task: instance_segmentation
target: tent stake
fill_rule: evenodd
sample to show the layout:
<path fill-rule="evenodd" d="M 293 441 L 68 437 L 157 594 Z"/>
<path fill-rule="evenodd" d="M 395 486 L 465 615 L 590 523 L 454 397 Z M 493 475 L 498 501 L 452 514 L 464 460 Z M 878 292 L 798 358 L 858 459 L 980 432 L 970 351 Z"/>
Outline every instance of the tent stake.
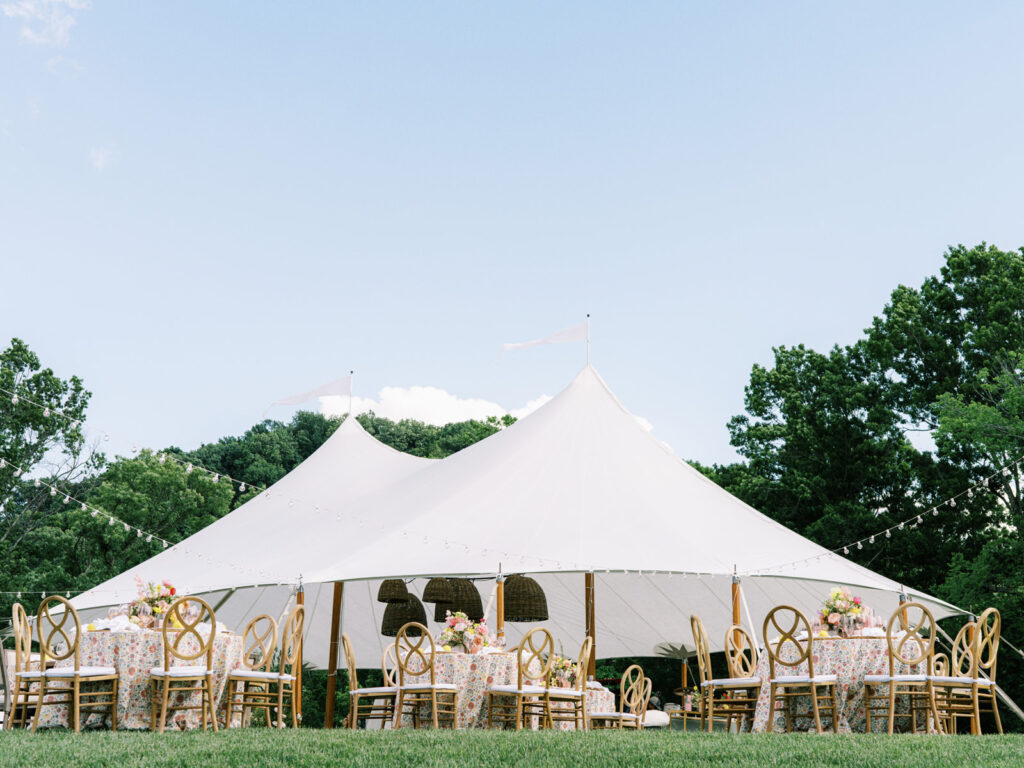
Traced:
<path fill-rule="evenodd" d="M 324 729 L 330 729 L 334 728 L 334 718 L 339 647 L 339 636 L 343 590 L 344 583 L 340 581 L 334 582 L 329 650 L 328 671 Z"/>

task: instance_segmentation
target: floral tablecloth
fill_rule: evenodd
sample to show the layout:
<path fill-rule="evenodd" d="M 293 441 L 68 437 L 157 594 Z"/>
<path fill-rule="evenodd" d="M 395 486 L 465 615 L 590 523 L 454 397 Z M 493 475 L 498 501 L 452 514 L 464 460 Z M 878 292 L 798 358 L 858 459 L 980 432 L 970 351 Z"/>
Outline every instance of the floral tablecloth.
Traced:
<path fill-rule="evenodd" d="M 586 709 L 588 720 L 590 712 L 603 712 L 616 711 L 615 694 L 611 691 L 603 687 L 601 688 L 589 688 L 587 692 L 587 698 Z M 576 725 L 572 722 L 566 721 L 560 721 L 556 723 L 557 730 L 574 730 Z M 570 706 L 569 704 L 556 704 L 552 706 L 561 706 L 567 710 Z"/>
<path fill-rule="evenodd" d="M 487 689 L 493 685 L 504 685 L 515 684 L 517 680 L 517 654 L 506 652 L 469 654 L 454 652 L 436 652 L 435 657 L 435 674 L 437 683 L 455 683 L 458 688 L 456 727 L 461 728 L 487 727 Z M 407 713 L 403 720 L 403 727 L 412 724 L 412 718 Z"/>
<path fill-rule="evenodd" d="M 119 676 L 118 707 L 118 729 L 149 729 L 151 724 L 151 683 L 150 670 L 163 665 L 162 636 L 160 632 L 144 630 L 135 632 L 103 631 L 83 631 L 80 642 L 81 666 L 110 666 L 115 668 Z M 241 666 L 243 647 L 242 636 L 228 632 L 218 632 L 214 637 L 213 660 L 214 707 L 219 721 L 223 724 L 223 698 L 227 672 Z M 68 708 L 66 704 L 45 705 L 39 718 L 41 727 L 68 726 Z M 168 726 L 185 729 L 198 728 L 201 723 L 199 710 L 171 712 L 172 723 Z M 72 666 L 72 659 L 59 662 L 57 666 Z M 188 704 L 199 705 L 198 692 Z M 100 715 L 93 715 L 90 723 L 99 724 Z M 184 703 L 184 693 L 178 696 L 178 703 Z M 172 667 L 186 663 L 172 663 Z"/>
<path fill-rule="evenodd" d="M 885 638 L 815 638 L 813 643 L 815 675 L 835 674 L 838 678 L 837 700 L 838 706 L 839 733 L 864 732 L 866 724 L 865 714 L 864 677 L 870 674 L 889 674 L 888 646 Z M 753 727 L 754 732 L 767 732 L 770 699 L 769 672 L 769 657 L 767 651 L 762 651 L 755 674 L 762 680 Z M 797 716 L 811 714 L 810 696 L 793 699 L 794 729 L 814 730 L 813 716 L 810 720 Z M 773 731 L 782 733 L 785 729 L 784 711 L 778 701 Z M 777 671 L 781 675 L 808 675 L 807 663 Z M 788 642 L 783 649 L 784 658 L 794 658 L 798 656 L 793 645 Z M 896 674 L 908 674 L 916 671 L 898 661 L 895 666 Z M 831 730 L 831 717 L 822 713 L 822 727 Z"/>

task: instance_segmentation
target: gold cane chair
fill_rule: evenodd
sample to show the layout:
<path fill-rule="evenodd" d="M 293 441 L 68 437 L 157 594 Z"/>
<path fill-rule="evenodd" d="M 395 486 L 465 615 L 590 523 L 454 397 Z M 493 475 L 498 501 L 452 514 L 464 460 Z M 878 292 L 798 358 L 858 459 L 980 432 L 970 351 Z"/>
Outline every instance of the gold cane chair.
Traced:
<path fill-rule="evenodd" d="M 66 704 L 68 708 L 68 722 L 75 732 L 81 732 L 81 714 L 103 713 L 109 715 L 112 731 L 117 729 L 117 709 L 118 675 L 113 667 L 81 666 L 81 625 L 77 612 L 69 601 L 59 596 L 49 596 L 40 603 L 37 620 L 40 659 L 36 711 L 32 729 L 37 731 L 43 707 L 55 704 Z M 70 660 L 70 665 L 46 668 L 49 660 L 56 662 Z"/>
<path fill-rule="evenodd" d="M 801 696 L 810 696 L 813 721 L 817 732 L 822 734 L 821 715 L 822 710 L 831 713 L 832 733 L 838 730 L 837 676 L 833 674 L 816 675 L 814 669 L 813 638 L 808 620 L 798 609 L 786 605 L 774 607 L 766 616 L 763 626 L 763 636 L 766 649 L 769 655 L 770 688 L 768 733 L 773 732 L 777 701 L 783 704 L 787 732 L 792 732 L 793 715 L 793 700 Z M 791 669 L 798 668 L 803 662 L 807 664 L 808 674 L 777 675 L 787 668 Z M 806 643 L 801 642 L 797 637 L 801 630 L 806 639 Z M 774 642 L 769 639 L 769 634 L 779 633 Z"/>
<path fill-rule="evenodd" d="M 349 728 L 356 729 L 360 720 L 367 722 L 375 720 L 382 720 L 382 726 L 393 719 L 398 691 L 394 664 L 389 668 L 389 659 L 396 659 L 394 642 L 389 644 L 382 655 L 382 671 L 384 685 L 377 687 L 360 687 L 357 677 L 357 670 L 350 638 L 342 633 L 342 644 L 348 669 L 350 706 L 347 724 Z"/>
<path fill-rule="evenodd" d="M 651 681 L 645 677 L 643 670 L 639 665 L 633 664 L 624 671 L 620 681 L 619 707 L 617 711 L 599 711 L 590 713 L 591 728 L 596 729 L 629 729 L 642 730 L 644 726 L 644 716 L 651 689 Z"/>
<path fill-rule="evenodd" d="M 709 639 L 702 621 L 698 615 L 691 615 L 691 624 L 700 680 L 700 688 L 698 699 L 701 729 L 713 732 L 716 713 L 726 715 L 726 730 L 730 731 L 733 718 L 753 714 L 761 682 L 752 672 L 756 667 L 756 651 L 748 633 L 737 625 L 732 625 L 726 635 L 727 660 L 730 674 L 730 678 L 714 678 L 711 664 Z M 737 674 L 736 669 L 742 670 L 743 674 Z M 753 668 L 748 668 L 752 658 Z"/>
<path fill-rule="evenodd" d="M 228 674 L 225 689 L 225 727 L 230 729 L 236 708 L 240 709 L 242 726 L 246 723 L 247 711 L 255 706 L 253 702 L 269 704 L 271 700 L 268 681 L 276 677 L 278 673 L 270 671 L 277 645 L 277 622 L 271 615 L 263 614 L 252 619 L 247 625 L 243 633 L 243 649 L 242 666 Z M 271 726 L 270 707 L 265 705 L 264 710 L 267 727 Z M 240 698 L 236 706 L 236 696 Z"/>
<path fill-rule="evenodd" d="M 201 598 L 189 596 L 177 599 L 168 610 L 162 623 L 163 666 L 151 669 L 151 728 L 163 733 L 169 712 L 200 710 L 202 727 L 205 732 L 209 721 L 215 733 L 218 729 L 213 702 L 213 648 L 216 631 L 216 621 L 212 608 Z M 205 622 L 211 627 L 205 639 L 197 627 Z M 200 695 L 199 706 L 190 703 L 195 693 Z M 177 703 L 180 696 L 185 703 Z"/>
<path fill-rule="evenodd" d="M 996 681 L 996 667 L 1001 634 L 1001 616 L 997 608 L 991 607 L 982 612 L 977 621 L 979 634 L 979 651 L 978 664 L 980 680 L 988 680 L 987 684 L 979 682 L 979 709 L 981 714 L 992 713 L 998 734 L 1002 734 L 1003 730 L 997 706 Z"/>
<path fill-rule="evenodd" d="M 573 722 L 575 730 L 585 730 L 588 726 L 586 706 L 586 675 L 592 650 L 593 640 L 589 636 L 584 639 L 578 659 L 575 685 L 571 688 L 549 687 L 548 696 L 550 707 L 550 719 L 551 723 L 560 722 Z"/>
<path fill-rule="evenodd" d="M 415 728 L 419 728 L 422 719 L 421 708 L 430 707 L 432 725 L 437 730 L 441 719 L 449 720 L 452 728 L 456 727 L 458 693 L 456 684 L 436 682 L 435 645 L 427 627 L 417 622 L 410 622 L 401 627 L 395 640 L 399 677 L 399 685 L 394 728 L 402 728 L 402 719 L 408 707 Z"/>
<path fill-rule="evenodd" d="M 937 721 L 947 733 L 955 733 L 958 719 L 968 718 L 972 734 L 980 734 L 980 691 L 982 683 L 978 676 L 980 636 L 976 622 L 966 622 L 955 637 L 951 653 L 949 668 L 946 675 L 929 675 Z"/>
<path fill-rule="evenodd" d="M 927 715 L 937 716 L 932 705 L 933 700 L 929 675 L 935 675 L 934 656 L 936 631 L 934 617 L 926 606 L 917 602 L 901 604 L 892 615 L 887 626 L 886 635 L 888 650 L 888 674 L 869 674 L 864 676 L 865 698 L 866 732 L 871 733 L 873 718 L 886 717 L 890 736 L 894 731 L 896 717 L 909 719 L 912 732 L 917 733 L 917 714 L 925 713 L 927 730 Z M 897 712 L 897 696 L 909 698 L 909 706 L 906 712 Z M 912 672 L 896 674 L 897 662 L 909 668 Z"/>
<path fill-rule="evenodd" d="M 734 624 L 725 633 L 725 649 L 730 678 L 709 688 L 724 689 L 728 716 L 726 724 L 727 732 L 731 730 L 733 719 L 737 721 L 737 732 L 742 730 L 745 718 L 752 723 L 755 713 L 761 685 L 761 679 L 756 673 L 758 662 L 758 649 L 750 635 L 742 626 Z M 714 691 L 709 689 L 709 700 L 714 702 Z"/>
<path fill-rule="evenodd" d="M 27 614 L 20 603 L 15 603 L 12 607 L 12 627 L 14 643 L 14 651 L 3 651 L 8 666 L 9 680 L 5 680 L 5 691 L 9 689 L 11 699 L 4 725 L 5 729 L 24 728 L 29 723 L 30 711 L 34 716 L 34 706 L 30 706 L 30 700 L 33 693 L 33 687 L 38 685 L 39 678 L 38 663 L 33 663 L 31 651 L 31 637 L 32 631 Z"/>
<path fill-rule="evenodd" d="M 305 610 L 303 605 L 295 605 L 282 627 L 281 638 L 282 645 L 278 676 L 270 681 L 270 685 L 276 689 L 277 698 L 276 707 L 278 728 L 284 728 L 284 709 L 287 701 L 292 728 L 298 728 L 299 722 L 298 700 L 300 695 L 300 669 L 303 645 Z"/>
<path fill-rule="evenodd" d="M 531 630 L 524 636 L 517 649 L 517 681 L 515 685 L 494 685 L 487 690 L 488 710 L 488 728 L 493 728 L 496 723 L 503 726 L 513 726 L 517 731 L 527 726 L 528 719 L 540 718 L 542 727 L 550 727 L 549 681 L 554 645 L 551 634 L 544 628 L 539 627 Z"/>

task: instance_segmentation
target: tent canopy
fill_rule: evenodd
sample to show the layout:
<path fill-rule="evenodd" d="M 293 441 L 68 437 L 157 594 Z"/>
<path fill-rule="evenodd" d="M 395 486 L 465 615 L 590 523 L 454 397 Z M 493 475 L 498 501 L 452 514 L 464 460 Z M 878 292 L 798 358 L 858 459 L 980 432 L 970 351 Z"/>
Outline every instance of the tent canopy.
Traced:
<path fill-rule="evenodd" d="M 849 585 L 882 615 L 896 608 L 901 585 L 818 546 L 753 509 L 689 466 L 638 424 L 589 365 L 557 397 L 517 423 L 441 461 L 420 460 L 385 448 L 349 418 L 312 457 L 266 492 L 195 536 L 74 600 L 77 608 L 132 600 L 135 573 L 147 580 L 168 578 L 197 594 L 261 584 L 233 597 L 218 615 L 240 629 L 243 620 L 285 600 L 298 575 L 309 585 L 346 581 L 342 628 L 352 637 L 358 659 L 375 662 L 388 639 L 379 636 L 381 605 L 374 603 L 376 581 L 394 576 L 410 579 L 410 590 L 417 595 L 432 575 L 481 576 L 485 603 L 497 573 L 533 573 L 548 596 L 551 629 L 570 650 L 582 643 L 584 628 L 584 572 L 596 573 L 597 649 L 602 657 L 652 654 L 662 642 L 691 645 L 689 614 L 701 614 L 717 649 L 731 620 L 730 583 L 735 568 L 742 577 L 755 637 L 760 637 L 760 620 L 770 608 L 783 602 L 813 613 L 832 585 Z M 326 664 L 329 590 L 313 586 L 308 597 L 307 659 Z M 952 605 L 910 590 L 940 617 L 960 612 Z M 519 628 L 507 626 L 514 641 Z M 243 570 L 258 565 L 258 576 Z"/>

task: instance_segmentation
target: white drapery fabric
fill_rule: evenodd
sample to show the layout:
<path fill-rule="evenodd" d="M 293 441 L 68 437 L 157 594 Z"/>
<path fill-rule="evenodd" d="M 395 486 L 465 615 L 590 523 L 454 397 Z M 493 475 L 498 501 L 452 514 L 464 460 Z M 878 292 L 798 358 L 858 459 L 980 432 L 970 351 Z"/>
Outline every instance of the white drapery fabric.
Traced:
<path fill-rule="evenodd" d="M 543 345 L 579 341 L 588 341 L 588 320 L 580 324 L 569 327 L 545 337 L 528 341 L 503 344 L 498 355 L 504 352 L 528 348 Z"/>
<path fill-rule="evenodd" d="M 281 399 L 275 401 L 268 406 L 261 415 L 261 418 L 265 418 L 267 414 L 275 405 L 299 405 L 324 396 L 348 396 L 352 394 L 352 375 L 350 374 L 308 391 Z"/>

